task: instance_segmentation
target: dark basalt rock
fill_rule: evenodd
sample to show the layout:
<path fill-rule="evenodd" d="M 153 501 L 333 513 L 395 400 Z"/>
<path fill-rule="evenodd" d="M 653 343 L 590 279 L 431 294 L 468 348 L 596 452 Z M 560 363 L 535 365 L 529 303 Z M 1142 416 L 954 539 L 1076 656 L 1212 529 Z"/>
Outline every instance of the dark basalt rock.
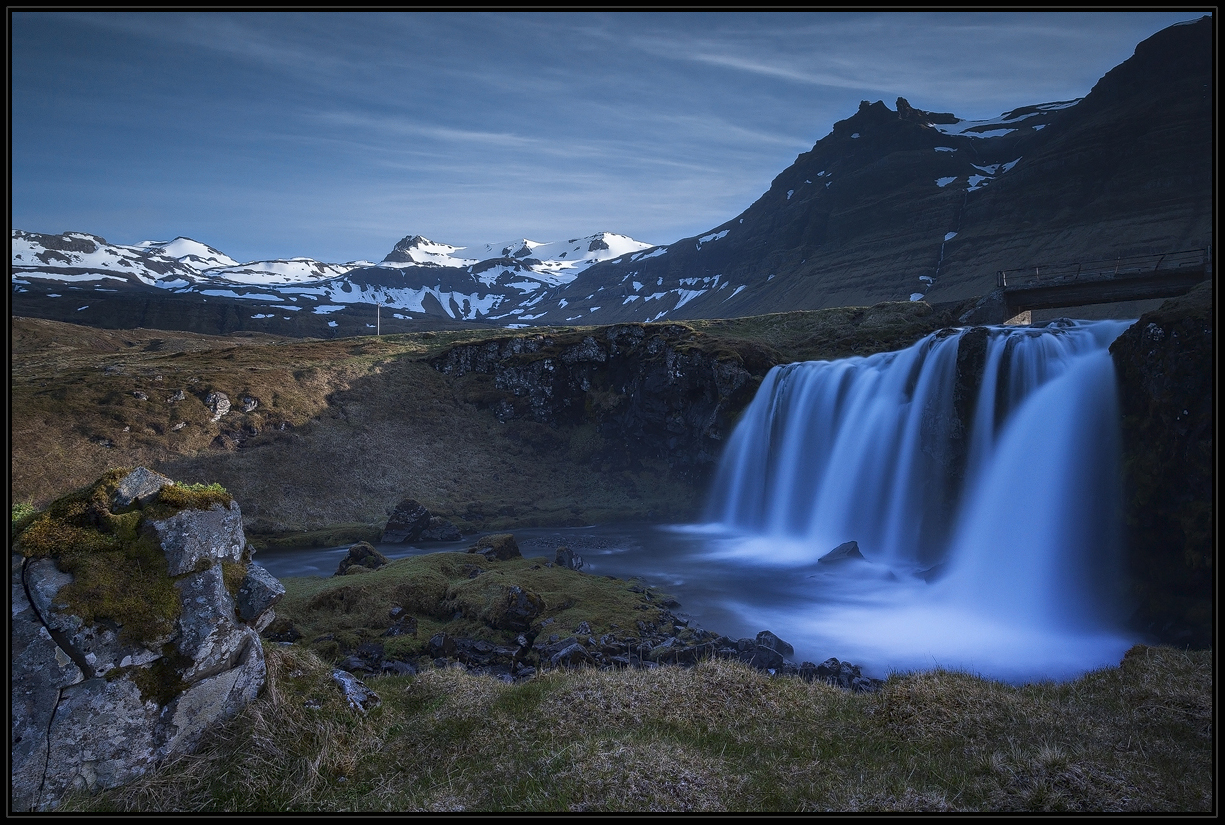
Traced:
<path fill-rule="evenodd" d="M 435 515 L 414 499 L 403 499 L 395 508 L 389 518 L 380 540 L 381 543 L 409 543 L 419 541 L 459 541 L 462 537 L 457 527 L 449 521 L 439 516 Z"/>
<path fill-rule="evenodd" d="M 863 560 L 864 558 L 859 548 L 857 541 L 848 541 L 840 545 L 818 559 L 818 563 L 831 563 L 842 562 L 855 559 Z"/>
<path fill-rule="evenodd" d="M 578 571 L 583 567 L 583 562 L 582 558 L 566 547 L 560 547 L 556 549 L 555 560 L 555 564 L 559 566 Z"/>
<path fill-rule="evenodd" d="M 1118 377 L 1123 436 L 1125 515 L 1124 519 L 1130 589 L 1134 603 L 1133 626 L 1168 644 L 1210 647 L 1213 627 L 1213 571 L 1215 556 L 1213 537 L 1213 374 L 1212 287 L 1208 282 L 1182 298 L 1171 300 L 1155 311 L 1144 315 L 1110 346 Z"/>
<path fill-rule="evenodd" d="M 794 650 L 793 646 L 778 637 L 770 631 L 764 630 L 759 633 L 755 640 L 758 646 L 766 647 L 779 653 L 784 656 L 790 656 L 794 654 Z"/>
<path fill-rule="evenodd" d="M 472 373 L 493 376 L 493 388 L 470 399 L 491 409 L 501 422 L 533 422 L 551 427 L 594 423 L 602 444 L 595 457 L 618 466 L 630 464 L 636 456 L 665 458 L 673 467 L 696 469 L 715 463 L 736 414 L 750 401 L 758 378 L 778 359 L 766 351 L 735 352 L 713 345 L 687 327 L 674 324 L 623 324 L 605 328 L 600 335 L 525 335 L 454 347 L 433 359 L 434 368 L 457 379 Z"/>

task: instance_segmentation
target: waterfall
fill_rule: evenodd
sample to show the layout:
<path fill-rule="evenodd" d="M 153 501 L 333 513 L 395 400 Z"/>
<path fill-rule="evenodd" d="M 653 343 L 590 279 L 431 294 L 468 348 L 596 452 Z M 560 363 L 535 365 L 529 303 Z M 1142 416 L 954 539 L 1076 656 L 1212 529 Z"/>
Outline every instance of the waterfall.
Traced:
<path fill-rule="evenodd" d="M 775 568 L 788 582 L 788 595 L 740 607 L 804 640 L 839 648 L 823 655 L 858 656 L 881 670 L 950 665 L 1013 681 L 1064 677 L 1118 661 L 1129 642 L 1120 631 L 1121 591 L 1119 421 L 1113 366 L 1107 347 L 1129 322 L 1057 322 L 1038 328 L 992 328 L 935 333 L 903 351 L 830 362 L 804 362 L 773 368 L 728 442 L 713 487 L 706 518 L 723 534 L 710 542 L 710 563 Z M 823 565 L 819 559 L 839 544 L 857 541 L 864 560 Z"/>

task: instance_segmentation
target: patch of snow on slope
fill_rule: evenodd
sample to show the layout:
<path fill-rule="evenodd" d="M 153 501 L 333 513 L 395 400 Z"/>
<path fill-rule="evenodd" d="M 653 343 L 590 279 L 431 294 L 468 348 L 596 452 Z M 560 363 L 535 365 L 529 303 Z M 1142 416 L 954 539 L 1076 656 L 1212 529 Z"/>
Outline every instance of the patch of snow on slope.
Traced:
<path fill-rule="evenodd" d="M 156 251 L 180 261 L 198 271 L 206 269 L 239 265 L 238 261 L 205 244 L 182 236 L 169 241 L 143 241 L 135 244 L 133 248 L 149 251 Z"/>
<path fill-rule="evenodd" d="M 233 283 L 273 285 L 302 283 L 332 279 L 346 274 L 351 268 L 345 265 L 324 263 L 308 258 L 294 258 L 292 259 L 249 262 L 235 267 L 223 267 L 206 270 L 203 274 L 211 280 L 222 280 Z"/>

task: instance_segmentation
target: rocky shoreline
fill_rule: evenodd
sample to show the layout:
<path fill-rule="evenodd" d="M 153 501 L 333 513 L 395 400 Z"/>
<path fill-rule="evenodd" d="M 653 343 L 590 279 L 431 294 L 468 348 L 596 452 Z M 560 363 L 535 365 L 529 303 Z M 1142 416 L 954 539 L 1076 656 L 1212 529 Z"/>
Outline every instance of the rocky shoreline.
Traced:
<path fill-rule="evenodd" d="M 629 579 L 629 591 L 641 595 L 644 609 L 653 608 L 650 619 L 636 620 L 633 627 L 610 625 L 607 633 L 595 633 L 585 620 L 570 628 L 553 618 L 542 618 L 538 596 L 517 586 L 509 587 L 510 606 L 500 624 L 522 629 L 511 641 L 503 644 L 444 631 L 431 634 L 418 655 L 397 656 L 389 652 L 385 640 L 418 636 L 418 620 L 398 604 L 387 610 L 385 628 L 378 640 L 366 640 L 350 648 L 341 647 L 334 679 L 342 689 L 359 676 L 412 675 L 431 669 L 456 668 L 509 683 L 529 680 L 540 672 L 558 669 L 650 669 L 667 666 L 692 667 L 706 659 L 736 660 L 771 676 L 826 682 L 857 693 L 876 692 L 885 682 L 863 675 L 860 666 L 831 657 L 820 663 L 793 661 L 793 646 L 766 629 L 751 638 L 736 639 L 705 629 L 672 610 L 680 605 L 674 598 L 657 596 L 641 579 Z M 492 562 L 523 558 L 512 535 L 486 536 L 467 550 Z M 372 572 L 389 562 L 367 543 L 357 543 L 342 562 L 335 576 L 349 575 L 356 566 Z M 282 620 L 268 627 L 263 634 L 267 640 L 289 646 L 304 640 L 300 629 L 291 621 Z M 565 567 L 577 572 L 584 562 L 570 548 L 560 547 L 553 562 L 546 561 L 534 567 Z M 339 642 L 335 634 L 328 633 L 306 640 L 311 646 Z M 484 572 L 475 567 L 470 575 L 475 578 Z"/>

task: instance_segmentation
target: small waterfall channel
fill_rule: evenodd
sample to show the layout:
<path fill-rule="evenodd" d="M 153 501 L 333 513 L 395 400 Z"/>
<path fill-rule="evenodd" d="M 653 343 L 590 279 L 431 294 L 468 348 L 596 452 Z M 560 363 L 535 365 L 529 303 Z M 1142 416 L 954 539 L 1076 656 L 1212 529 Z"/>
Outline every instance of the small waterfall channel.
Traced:
<path fill-rule="evenodd" d="M 740 613 L 790 640 L 801 653 L 861 661 L 877 674 L 942 666 L 1012 682 L 1069 678 L 1094 668 L 1117 664 L 1131 642 L 1122 630 L 1119 426 L 1114 371 L 1107 347 L 1130 323 L 1117 321 L 1081 322 L 1063 320 L 1043 327 L 963 329 L 932 334 L 905 351 L 827 362 L 794 363 L 772 369 L 729 440 L 712 491 L 707 517 L 706 560 L 755 582 L 769 569 L 779 597 L 746 596 Z M 856 541 L 863 558 L 822 563 L 819 558 L 846 542 Z"/>

